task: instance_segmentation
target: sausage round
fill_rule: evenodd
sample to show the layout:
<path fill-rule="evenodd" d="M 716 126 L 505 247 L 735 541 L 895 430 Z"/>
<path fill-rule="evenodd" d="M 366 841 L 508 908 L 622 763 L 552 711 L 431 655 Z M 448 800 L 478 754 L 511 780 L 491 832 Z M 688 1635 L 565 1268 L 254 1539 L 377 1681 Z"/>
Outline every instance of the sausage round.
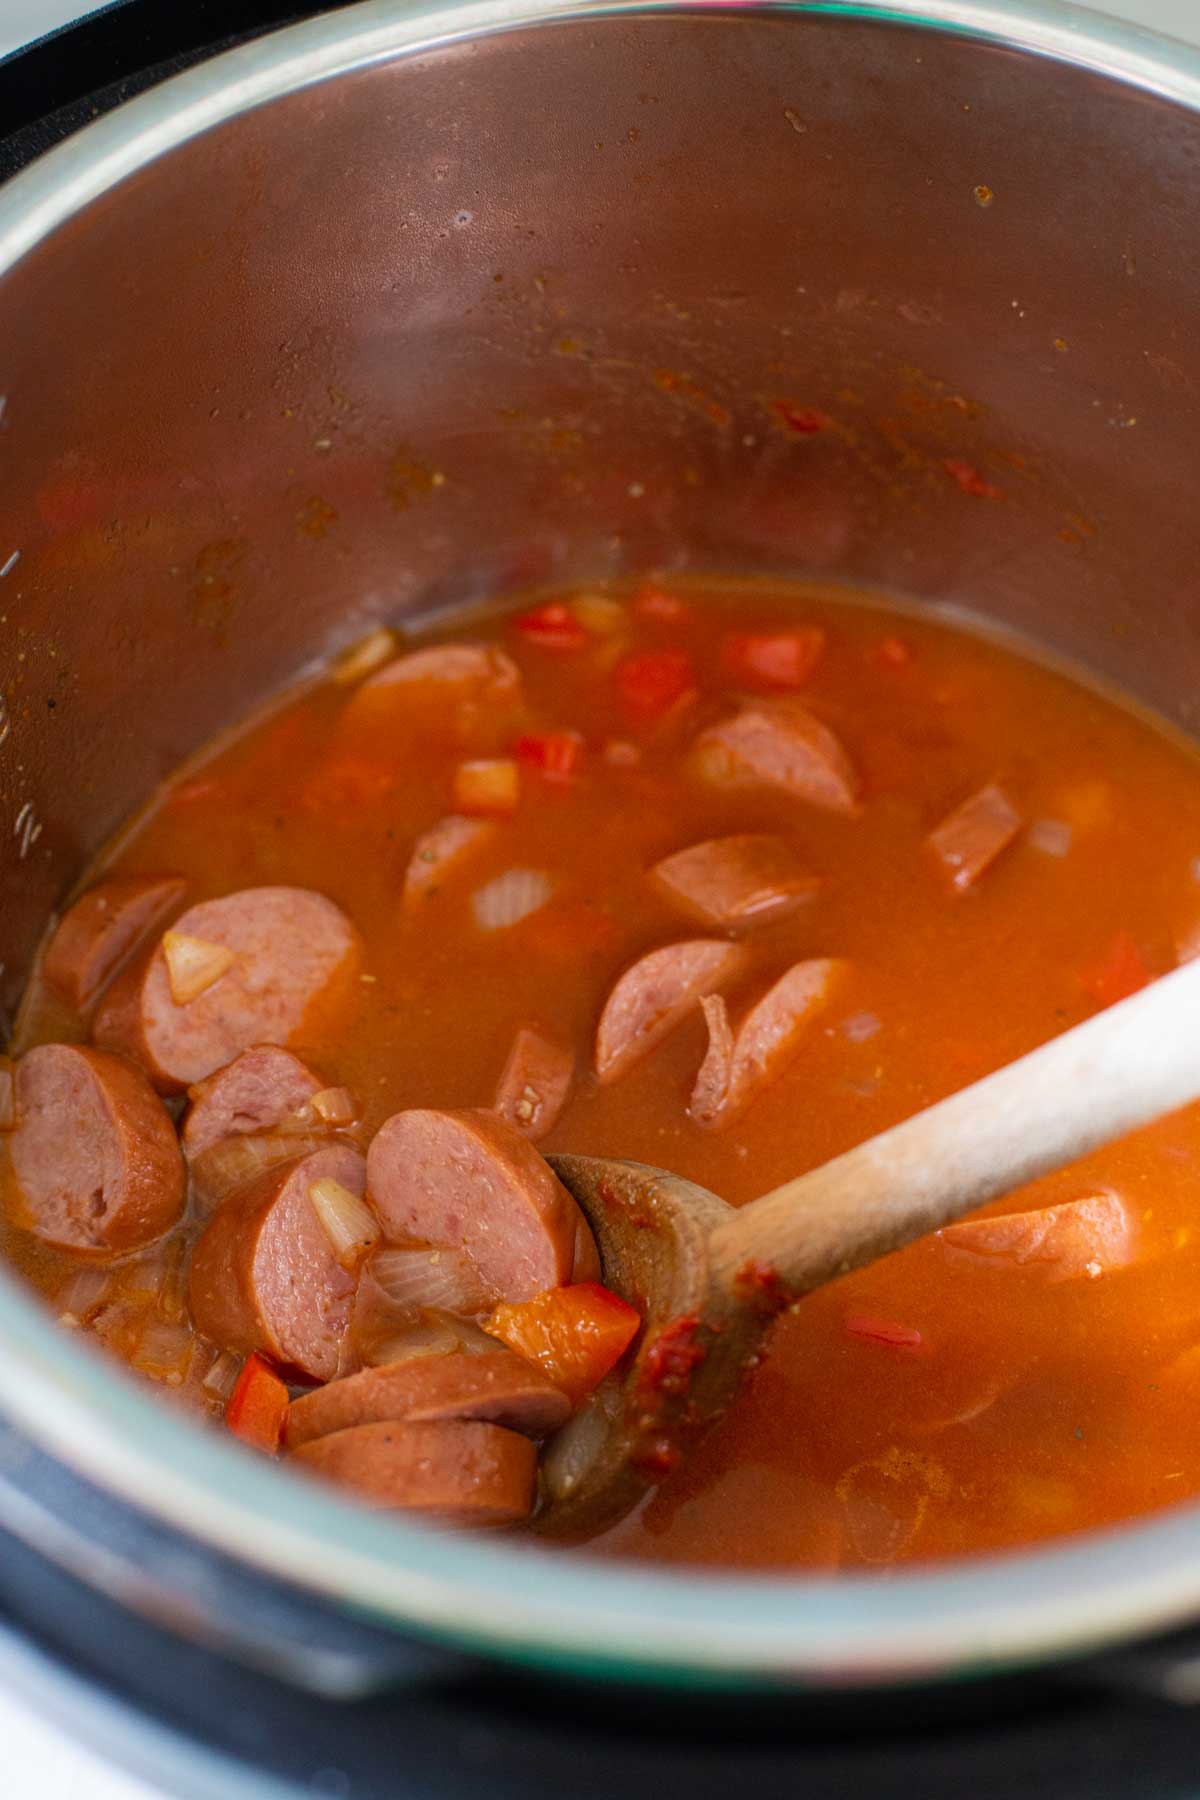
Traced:
<path fill-rule="evenodd" d="M 738 979 L 747 967 L 748 953 L 743 947 L 724 940 L 696 939 L 666 945 L 641 957 L 624 972 L 613 987 L 597 1025 L 595 1052 L 596 1075 L 603 1085 L 613 1081 L 672 1032 L 691 1011 L 697 1008 L 701 999 Z"/>
<path fill-rule="evenodd" d="M 464 1419 L 496 1424 L 539 1439 L 563 1425 L 571 1413 L 571 1402 L 538 1367 L 498 1344 L 494 1352 L 422 1357 L 374 1367 L 335 1381 L 295 1400 L 288 1412 L 283 1441 L 292 1450 L 318 1437 L 367 1423 Z"/>
<path fill-rule="evenodd" d="M 317 1438 L 294 1452 L 295 1462 L 354 1491 L 358 1498 L 376 1507 L 413 1510 L 445 1524 L 498 1525 L 516 1523 L 530 1515 L 535 1491 L 537 1450 L 530 1439 L 492 1424 L 470 1421 L 429 1423 L 369 1423 Z"/>
<path fill-rule="evenodd" d="M 190 907 L 177 921 L 177 933 L 234 951 L 234 961 L 218 980 L 183 1006 L 173 1000 L 163 945 L 128 967 L 115 981 L 97 1014 L 93 1035 L 99 1045 L 124 1052 L 142 1064 L 159 1091 L 172 1093 L 200 1081 L 255 1044 L 285 1044 L 301 1029 L 308 1009 L 338 977 L 351 973 L 360 955 L 360 940 L 352 925 L 332 902 L 313 891 L 283 886 L 248 889 Z"/>
<path fill-rule="evenodd" d="M 696 740 L 692 761 L 715 786 L 761 785 L 776 788 L 825 810 L 851 816 L 859 810 L 859 777 L 843 745 L 829 728 L 795 700 L 763 700 L 744 707 L 732 718 L 711 727 Z"/>
<path fill-rule="evenodd" d="M 704 924 L 731 929 L 745 929 L 784 918 L 815 892 L 820 882 L 802 863 L 790 846 L 777 836 L 761 833 L 736 835 L 697 843 L 660 861 L 649 871 L 651 881 L 664 895 Z"/>
<path fill-rule="evenodd" d="M 43 954 L 42 975 L 50 989 L 76 1012 L 85 1013 L 104 986 L 139 943 L 158 927 L 181 902 L 188 885 L 181 877 L 113 877 L 88 890 L 64 913 Z"/>
<path fill-rule="evenodd" d="M 463 1248 L 498 1296 L 518 1301 L 572 1280 L 578 1258 L 577 1237 L 582 1227 L 583 1260 L 587 1263 L 591 1236 L 578 1206 L 527 1139 L 489 1110 L 412 1110 L 395 1114 L 380 1128 L 367 1153 L 367 1187 L 386 1236 Z"/>
<path fill-rule="evenodd" d="M 247 1050 L 189 1090 L 190 1106 L 182 1128 L 181 1141 L 188 1158 L 194 1158 L 211 1145 L 234 1135 L 267 1133 L 326 1087 L 326 1083 L 297 1056 L 276 1045 L 259 1045 Z"/>
<path fill-rule="evenodd" d="M 573 1051 L 561 1042 L 531 1027 L 522 1027 L 517 1033 L 497 1086 L 493 1109 L 532 1142 L 537 1143 L 553 1129 L 568 1100 L 574 1080 L 575 1060 Z"/>
<path fill-rule="evenodd" d="M 185 1197 L 184 1167 L 171 1119 L 141 1071 L 117 1056 L 80 1046 L 52 1044 L 32 1049 L 18 1064 L 15 1080 L 15 1128 L 7 1139 L 18 1222 L 49 1242 L 71 1249 L 113 1253 L 141 1248 L 171 1229 L 181 1214 Z"/>
<path fill-rule="evenodd" d="M 316 1180 L 331 1179 L 360 1196 L 364 1190 L 364 1158 L 347 1145 L 333 1144 L 271 1169 L 223 1201 L 193 1249 L 189 1283 L 190 1309 L 196 1329 L 223 1349 L 243 1354 L 259 1353 L 310 1378 L 326 1382 L 336 1376 L 340 1344 L 347 1329 L 356 1281 L 337 1261 L 308 1194 Z"/>

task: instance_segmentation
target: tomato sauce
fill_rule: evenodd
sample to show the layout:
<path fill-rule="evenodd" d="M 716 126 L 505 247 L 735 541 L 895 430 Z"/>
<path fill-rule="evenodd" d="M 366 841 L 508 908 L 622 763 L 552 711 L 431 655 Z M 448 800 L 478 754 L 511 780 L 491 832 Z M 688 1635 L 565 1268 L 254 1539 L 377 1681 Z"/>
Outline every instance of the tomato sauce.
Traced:
<path fill-rule="evenodd" d="M 362 934 L 366 955 L 351 998 L 307 1017 L 294 1049 L 358 1096 L 368 1133 L 401 1108 L 490 1106 L 516 1032 L 530 1026 L 576 1048 L 582 1073 L 543 1148 L 621 1155 L 670 1168 L 739 1204 L 847 1149 L 1123 997 L 1200 946 L 1200 769 L 1192 749 L 1113 697 L 959 623 L 825 591 L 711 583 L 559 596 L 440 625 L 412 643 L 494 642 L 519 665 L 524 701 L 502 716 L 402 699 L 366 705 L 354 681 L 319 678 L 217 746 L 161 791 L 93 873 L 186 875 L 192 901 L 269 883 L 312 888 L 337 903 Z M 1115 1195 L 1134 1244 L 1124 1266 L 974 1254 L 937 1235 L 810 1297 L 774 1326 L 767 1357 L 720 1428 L 594 1550 L 655 1561 L 820 1571 L 891 1566 L 1021 1545 L 1144 1513 L 1200 1492 L 1194 1423 L 1200 1392 L 1200 1242 L 1195 1229 L 1200 1110 L 1190 1109 L 986 1209 L 988 1217 Z M 701 1126 L 687 1108 L 707 1038 L 699 1007 L 633 1067 L 603 1085 L 589 1075 L 597 1020 L 619 973 L 651 948 L 699 933 L 645 871 L 690 844 L 734 833 L 778 833 L 818 880 L 811 896 L 744 936 L 765 979 L 806 958 L 839 958 L 839 986 L 776 1079 L 727 1125 Z M 167 1240 L 104 1273 L 9 1226 L 6 1251 L 59 1309 L 198 1409 L 220 1409 L 217 1348 L 194 1343 L 181 1282 L 196 1225 L 191 1213 Z M 796 694 L 843 744 L 862 781 L 858 810 L 825 810 L 770 788 L 714 786 L 690 753 L 696 737 L 746 695 Z M 1015 821 L 1004 845 L 963 883 L 927 839 L 966 801 L 995 784 Z M 456 809 L 494 820 L 420 908 L 401 900 L 415 840 Z M 76 1034 L 34 981 L 16 1047 Z M 515 889 L 526 916 L 498 926 Z"/>

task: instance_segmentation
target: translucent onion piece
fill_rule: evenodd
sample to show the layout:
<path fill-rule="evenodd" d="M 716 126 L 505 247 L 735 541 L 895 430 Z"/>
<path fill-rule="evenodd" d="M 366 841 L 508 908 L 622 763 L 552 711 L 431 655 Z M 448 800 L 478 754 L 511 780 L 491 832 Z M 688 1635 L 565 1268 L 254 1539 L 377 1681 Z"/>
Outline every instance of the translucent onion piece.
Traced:
<path fill-rule="evenodd" d="M 573 1492 L 600 1452 L 611 1427 L 617 1393 L 611 1382 L 605 1382 L 547 1444 L 542 1455 L 541 1466 L 543 1481 L 551 1500 L 564 1500 Z"/>
<path fill-rule="evenodd" d="M 431 1311 L 424 1316 L 442 1320 L 456 1335 L 460 1348 L 470 1354 L 494 1353 L 498 1348 L 506 1347 L 474 1321 L 451 1314 Z"/>
<path fill-rule="evenodd" d="M 864 1042 L 876 1035 L 881 1028 L 881 1022 L 878 1016 L 870 1012 L 862 1012 L 852 1015 L 843 1021 L 841 1028 L 844 1036 L 850 1041 L 855 1043 Z"/>
<path fill-rule="evenodd" d="M 323 1129 L 336 1129 L 354 1122 L 356 1115 L 356 1105 L 353 1094 L 347 1087 L 323 1089 L 283 1118 L 273 1129 L 280 1134 L 287 1135 L 318 1132 Z"/>
<path fill-rule="evenodd" d="M 628 612 L 624 603 L 605 595 L 585 593 L 574 598 L 569 604 L 569 611 L 585 629 L 596 635 L 606 636 L 622 631 L 629 624 Z"/>
<path fill-rule="evenodd" d="M 221 1401 L 227 1400 L 236 1384 L 242 1364 L 242 1358 L 229 1351 L 220 1351 L 203 1378 L 201 1385 L 208 1394 Z"/>
<path fill-rule="evenodd" d="M 427 1309 L 403 1329 L 375 1339 L 363 1360 L 374 1367 L 418 1355 L 462 1353 L 473 1354 L 493 1353 L 503 1346 L 474 1323 L 438 1309 Z"/>
<path fill-rule="evenodd" d="M 309 1185 L 308 1196 L 338 1262 L 345 1268 L 353 1268 L 380 1237 L 380 1228 L 375 1216 L 361 1198 L 332 1178 L 323 1178 Z"/>
<path fill-rule="evenodd" d="M 220 1140 L 200 1153 L 191 1164 L 193 1194 L 202 1207 L 210 1207 L 224 1195 L 249 1184 L 267 1169 L 325 1146 L 328 1140 L 317 1131 L 308 1135 L 274 1132 L 262 1134 L 243 1134 Z"/>
<path fill-rule="evenodd" d="M 347 1087 L 323 1089 L 313 1096 L 309 1104 L 314 1114 L 327 1126 L 334 1127 L 352 1123 L 356 1115 L 356 1103 L 353 1095 Z"/>
<path fill-rule="evenodd" d="M 531 869 L 515 868 L 503 873 L 476 891 L 472 898 L 472 907 L 476 923 L 481 930 L 491 931 L 509 928 L 546 904 L 553 892 L 553 885 L 545 874 Z"/>
<path fill-rule="evenodd" d="M 1030 845 L 1044 854 L 1060 858 L 1066 856 L 1070 850 L 1073 836 L 1072 826 L 1065 821 L 1053 819 L 1039 819 L 1030 826 L 1027 836 Z"/>
<path fill-rule="evenodd" d="M 387 1302 L 401 1312 L 432 1307 L 458 1314 L 470 1315 L 479 1313 L 492 1304 L 496 1297 L 485 1285 L 467 1256 L 455 1249 L 426 1246 L 399 1247 L 390 1245 L 374 1251 L 369 1265 L 370 1273 Z"/>
<path fill-rule="evenodd" d="M 110 1272 L 97 1267 L 81 1267 L 69 1277 L 55 1296 L 60 1323 L 72 1326 L 85 1324 L 105 1298 L 110 1284 Z"/>
<path fill-rule="evenodd" d="M 352 685 L 393 657 L 397 649 L 397 638 L 389 628 L 381 627 L 371 632 L 343 651 L 334 661 L 329 671 L 331 680 L 338 685 Z"/>
<path fill-rule="evenodd" d="M 12 1131 L 16 1122 L 13 1077 L 13 1064 L 10 1058 L 0 1055 L 0 1132 Z"/>
<path fill-rule="evenodd" d="M 455 1332 L 446 1324 L 437 1320 L 417 1321 L 401 1332 L 378 1340 L 364 1359 L 369 1366 L 381 1366 L 427 1356 L 439 1356 L 461 1352 L 462 1347 Z"/>
<path fill-rule="evenodd" d="M 188 1325 L 155 1320 L 146 1327 L 130 1360 L 134 1367 L 153 1378 L 166 1381 L 172 1385 L 178 1385 L 186 1375 L 195 1344 L 194 1334 Z"/>
<path fill-rule="evenodd" d="M 227 971 L 235 959 L 235 952 L 226 946 L 172 931 L 163 933 L 162 942 L 171 994 L 176 1005 L 185 1006 L 212 987 Z"/>

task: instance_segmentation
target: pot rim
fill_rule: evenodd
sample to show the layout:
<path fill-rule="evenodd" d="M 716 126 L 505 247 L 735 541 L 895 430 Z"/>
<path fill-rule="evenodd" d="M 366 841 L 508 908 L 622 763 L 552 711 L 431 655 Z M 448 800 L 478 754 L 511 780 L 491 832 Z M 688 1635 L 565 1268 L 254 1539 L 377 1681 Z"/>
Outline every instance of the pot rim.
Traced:
<path fill-rule="evenodd" d="M 770 1677 L 798 1684 L 845 1686 L 985 1673 L 1083 1651 L 1114 1639 L 1179 1623 L 1200 1612 L 1200 1505 L 1033 1550 L 879 1578 L 748 1577 L 675 1572 L 434 1532 L 357 1508 L 179 1417 L 49 1319 L 14 1276 L 0 1273 L 0 1405 L 31 1438 L 111 1492 L 201 1541 L 368 1618 L 459 1645 L 563 1670 L 700 1683 Z M 122 179 L 212 126 L 306 86 L 384 61 L 518 28 L 636 15 L 714 12 L 688 0 L 459 0 L 423 7 L 408 0 L 368 0 L 363 4 L 290 27 L 213 58 L 114 110 L 44 156 L 0 191 L 0 278 L 52 231 Z M 755 12 L 845 19 L 958 34 L 1061 61 L 1200 112 L 1200 50 L 1057 0 L 798 0 L 765 0 Z"/>

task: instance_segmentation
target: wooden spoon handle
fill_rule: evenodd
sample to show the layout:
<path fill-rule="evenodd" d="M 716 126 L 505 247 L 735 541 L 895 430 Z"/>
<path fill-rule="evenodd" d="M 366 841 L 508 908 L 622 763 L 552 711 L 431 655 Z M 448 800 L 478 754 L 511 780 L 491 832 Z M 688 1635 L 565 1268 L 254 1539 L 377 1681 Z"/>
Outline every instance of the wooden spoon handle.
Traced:
<path fill-rule="evenodd" d="M 1200 963 L 1198 959 L 990 1076 L 824 1165 L 767 1193 L 716 1228 L 710 1241 L 711 1273 L 731 1293 L 744 1289 L 747 1271 L 772 1271 L 793 1298 L 962 1217 L 987 1201 L 1049 1172 L 1200 1096 Z"/>

